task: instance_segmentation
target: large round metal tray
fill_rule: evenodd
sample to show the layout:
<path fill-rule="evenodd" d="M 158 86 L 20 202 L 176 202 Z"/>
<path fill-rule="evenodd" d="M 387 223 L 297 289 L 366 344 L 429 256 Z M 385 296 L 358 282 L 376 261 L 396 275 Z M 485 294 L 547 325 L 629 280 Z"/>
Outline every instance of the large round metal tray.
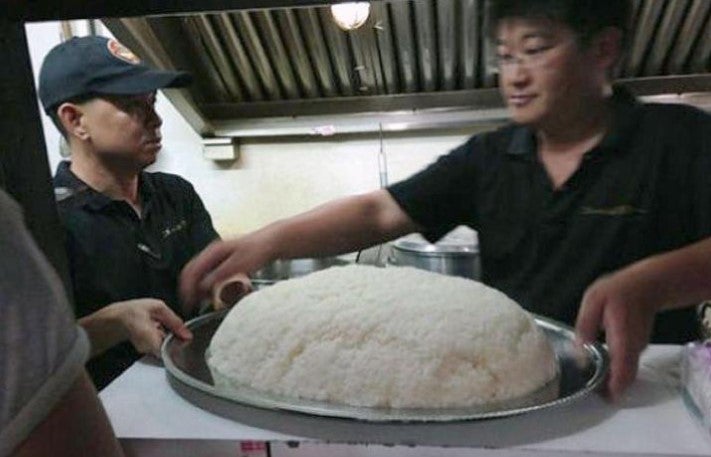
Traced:
<path fill-rule="evenodd" d="M 549 338 L 559 363 L 558 377 L 537 391 L 527 396 L 507 401 L 462 408 L 422 409 L 403 409 L 358 407 L 280 396 L 260 391 L 246 386 L 227 390 L 216 388 L 205 360 L 205 353 L 214 334 L 228 310 L 224 310 L 196 318 L 186 323 L 195 337 L 189 341 L 182 341 L 169 334 L 162 347 L 162 356 L 169 382 L 180 395 L 200 407 L 224 416 L 229 416 L 230 407 L 249 406 L 268 410 L 373 422 L 448 422 L 498 418 L 536 411 L 568 403 L 586 396 L 603 382 L 608 369 L 608 357 L 605 348 L 599 343 L 587 344 L 581 347 L 574 343 L 574 333 L 572 329 L 553 320 L 536 316 L 536 322 Z"/>

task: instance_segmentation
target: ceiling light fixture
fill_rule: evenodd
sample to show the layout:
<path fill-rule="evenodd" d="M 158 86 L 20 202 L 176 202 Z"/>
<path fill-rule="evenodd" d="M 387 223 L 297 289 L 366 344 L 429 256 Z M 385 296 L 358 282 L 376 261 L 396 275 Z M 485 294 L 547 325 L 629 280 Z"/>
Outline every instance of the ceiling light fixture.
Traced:
<path fill-rule="evenodd" d="M 334 20 L 340 28 L 347 31 L 356 29 L 364 24 L 368 18 L 370 10 L 370 2 L 348 2 L 331 5 L 331 12 Z"/>

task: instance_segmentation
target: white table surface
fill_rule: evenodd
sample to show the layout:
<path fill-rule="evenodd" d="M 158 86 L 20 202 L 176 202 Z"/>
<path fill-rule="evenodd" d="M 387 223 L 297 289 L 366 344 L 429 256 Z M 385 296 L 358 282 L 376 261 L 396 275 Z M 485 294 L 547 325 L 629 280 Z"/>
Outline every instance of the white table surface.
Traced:
<path fill-rule="evenodd" d="M 304 420 L 283 416 L 279 421 L 263 415 L 258 409 L 246 414 L 243 423 L 223 418 L 198 408 L 181 397 L 170 387 L 163 368 L 156 362 L 145 359 L 135 364 L 99 394 L 118 437 L 150 447 L 151 443 L 163 443 L 163 452 L 150 455 L 172 455 L 164 451 L 179 439 L 186 455 L 198 455 L 184 450 L 206 448 L 211 444 L 248 440 L 273 442 L 271 455 L 416 456 L 432 454 L 458 456 L 504 456 L 517 457 L 526 455 L 581 456 L 671 455 L 678 456 L 711 455 L 711 434 L 702 428 L 687 410 L 679 393 L 678 369 L 681 346 L 651 346 L 643 353 L 639 377 L 621 402 L 612 405 L 596 393 L 569 405 L 506 419 L 425 426 L 395 425 L 377 425 L 330 419 Z M 302 443 L 297 449 L 286 446 L 287 440 Z M 203 455 L 241 455 L 215 452 Z M 387 448 L 376 444 L 396 444 Z M 418 444 L 413 447 L 399 444 Z"/>

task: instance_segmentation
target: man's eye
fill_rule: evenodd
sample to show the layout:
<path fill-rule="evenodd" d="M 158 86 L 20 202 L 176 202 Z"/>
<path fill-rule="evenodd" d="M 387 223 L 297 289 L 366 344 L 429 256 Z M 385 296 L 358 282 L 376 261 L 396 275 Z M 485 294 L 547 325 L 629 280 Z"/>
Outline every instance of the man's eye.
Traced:
<path fill-rule="evenodd" d="M 550 47 L 548 46 L 540 46 L 542 47 L 537 47 L 529 48 L 524 50 L 524 54 L 529 56 L 533 55 L 537 55 L 542 53 L 550 49 Z"/>
<path fill-rule="evenodd" d="M 513 55 L 511 54 L 506 54 L 498 54 L 497 56 L 497 60 L 501 63 L 509 63 L 513 61 Z"/>

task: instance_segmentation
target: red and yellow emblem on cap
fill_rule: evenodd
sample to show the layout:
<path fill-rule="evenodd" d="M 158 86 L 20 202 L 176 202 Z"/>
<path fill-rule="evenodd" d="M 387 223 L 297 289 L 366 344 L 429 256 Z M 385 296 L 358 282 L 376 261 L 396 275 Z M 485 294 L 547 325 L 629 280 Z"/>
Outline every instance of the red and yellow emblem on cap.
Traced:
<path fill-rule="evenodd" d="M 118 58 L 131 64 L 139 64 L 140 60 L 132 51 L 119 42 L 113 39 L 109 39 L 107 43 L 107 47 L 110 53 L 114 56 Z"/>

